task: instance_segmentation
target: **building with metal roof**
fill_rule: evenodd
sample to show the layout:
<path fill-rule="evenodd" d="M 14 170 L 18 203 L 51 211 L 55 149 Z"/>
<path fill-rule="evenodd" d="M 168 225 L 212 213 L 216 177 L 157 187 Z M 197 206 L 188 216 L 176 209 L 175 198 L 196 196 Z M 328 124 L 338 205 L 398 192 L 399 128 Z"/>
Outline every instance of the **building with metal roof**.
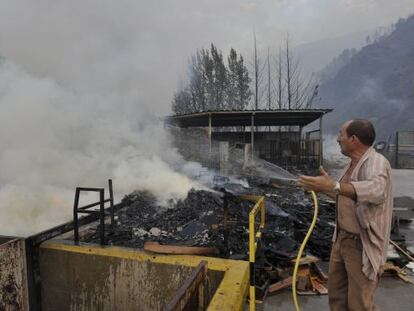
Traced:
<path fill-rule="evenodd" d="M 210 126 L 215 127 L 240 126 L 298 126 L 303 127 L 317 120 L 322 118 L 324 114 L 332 111 L 332 109 L 299 109 L 295 110 L 254 110 L 224 111 L 210 111 L 170 116 L 165 120 L 169 123 L 174 123 L 181 127 L 206 127 Z"/>
<path fill-rule="evenodd" d="M 323 160 L 322 128 L 323 116 L 333 109 L 287 109 L 285 110 L 239 110 L 209 111 L 170 116 L 165 119 L 166 124 L 174 125 L 183 128 L 207 128 L 208 138 L 210 149 L 214 141 L 227 141 L 232 145 L 249 144 L 253 154 L 276 164 L 284 166 L 297 165 L 308 163 L 311 167 L 321 165 Z M 318 128 L 303 134 L 303 127 L 319 120 Z"/>

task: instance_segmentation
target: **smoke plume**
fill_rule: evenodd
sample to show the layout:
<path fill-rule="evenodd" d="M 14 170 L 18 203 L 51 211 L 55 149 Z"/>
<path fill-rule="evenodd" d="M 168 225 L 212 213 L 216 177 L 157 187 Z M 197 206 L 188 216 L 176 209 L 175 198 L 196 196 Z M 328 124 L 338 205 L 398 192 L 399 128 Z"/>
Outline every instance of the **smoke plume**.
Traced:
<path fill-rule="evenodd" d="M 107 179 L 112 177 L 117 200 L 134 189 L 151 190 L 164 204 L 167 199 L 183 197 L 195 183 L 180 172 L 187 165 L 170 144 L 170 139 L 157 113 L 160 104 L 151 100 L 150 95 L 144 88 L 150 84 L 150 65 L 143 66 L 147 60 L 140 59 L 138 41 L 134 37 L 136 33 L 129 17 L 124 22 L 112 16 L 113 12 L 107 8 L 94 16 L 91 3 L 87 1 L 84 7 L 69 7 L 42 0 L 40 4 L 26 2 L 26 7 L 20 11 L 19 28 L 14 19 L 4 20 L 1 15 L 0 52 L 3 56 L 0 61 L 0 235 L 27 235 L 71 219 L 71 212 L 75 186 L 102 187 L 107 186 Z M 54 14 L 42 16 L 40 9 L 47 3 Z M 81 198 L 81 204 L 98 199 L 93 195 Z"/>

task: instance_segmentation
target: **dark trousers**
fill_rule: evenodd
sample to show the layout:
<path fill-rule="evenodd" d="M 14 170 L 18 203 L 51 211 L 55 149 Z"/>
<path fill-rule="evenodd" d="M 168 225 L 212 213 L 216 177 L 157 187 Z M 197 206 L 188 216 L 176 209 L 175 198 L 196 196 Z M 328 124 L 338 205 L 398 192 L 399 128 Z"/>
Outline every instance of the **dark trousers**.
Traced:
<path fill-rule="evenodd" d="M 378 287 L 379 279 L 373 281 L 367 278 L 362 271 L 362 244 L 360 238 L 357 236 L 341 230 L 339 230 L 337 238 L 332 247 L 331 255 L 329 265 L 328 293 L 330 309 L 332 311 L 375 311 L 379 310 L 373 301 L 375 291 Z"/>

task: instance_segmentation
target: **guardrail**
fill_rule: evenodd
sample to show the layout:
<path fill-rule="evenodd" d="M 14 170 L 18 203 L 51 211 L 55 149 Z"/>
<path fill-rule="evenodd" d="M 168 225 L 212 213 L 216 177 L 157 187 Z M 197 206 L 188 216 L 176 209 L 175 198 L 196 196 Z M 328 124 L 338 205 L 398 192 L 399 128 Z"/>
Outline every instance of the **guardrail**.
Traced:
<path fill-rule="evenodd" d="M 252 209 L 249 214 L 249 261 L 250 273 L 249 296 L 249 311 L 255 311 L 255 271 L 256 251 L 260 245 L 260 241 L 262 236 L 262 231 L 265 226 L 265 198 L 262 196 L 249 196 L 245 195 L 243 196 L 239 196 L 239 198 L 251 201 L 256 203 Z M 260 211 L 260 221 L 258 229 L 256 233 L 255 226 L 255 221 L 257 216 Z"/>

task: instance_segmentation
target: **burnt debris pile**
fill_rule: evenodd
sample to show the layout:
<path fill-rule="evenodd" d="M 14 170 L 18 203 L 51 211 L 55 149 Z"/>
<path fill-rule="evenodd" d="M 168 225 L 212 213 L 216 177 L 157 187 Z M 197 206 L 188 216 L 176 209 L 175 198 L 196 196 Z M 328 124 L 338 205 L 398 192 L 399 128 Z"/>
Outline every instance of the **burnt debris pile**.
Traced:
<path fill-rule="evenodd" d="M 134 192 L 123 199 L 126 207 L 118 211 L 116 221 L 107 234 L 106 239 L 109 244 L 129 247 L 140 248 L 144 247 L 145 242 L 158 242 L 162 245 L 214 247 L 218 249 L 217 256 L 236 259 L 248 259 L 248 253 L 249 229 L 248 216 L 254 205 L 251 201 L 239 199 L 238 195 L 265 195 L 266 217 L 266 225 L 260 245 L 260 250 L 257 255 L 273 265 L 278 265 L 282 264 L 295 256 L 312 220 L 313 214 L 313 201 L 300 190 L 290 187 L 277 186 L 266 181 L 255 179 L 249 179 L 249 187 L 227 183 L 219 185 L 213 191 L 197 190 L 190 190 L 185 199 L 170 202 L 167 207 L 158 205 L 156 198 L 150 192 Z M 320 210 L 317 224 L 306 249 L 307 253 L 322 259 L 329 258 L 335 213 L 333 202 L 325 200 L 319 200 Z M 85 238 L 86 242 L 99 242 L 99 231 Z"/>
<path fill-rule="evenodd" d="M 162 244 L 193 246 L 215 246 L 220 243 L 220 237 L 219 233 L 212 230 L 212 226 L 220 222 L 220 214 L 222 210 L 222 199 L 219 193 L 191 190 L 184 200 L 171 201 L 168 207 L 158 205 L 156 199 L 151 193 L 145 192 L 134 192 L 127 196 L 123 199 L 127 206 L 118 212 L 118 218 L 108 237 L 110 243 L 116 245 L 143 248 L 145 241 L 156 241 Z"/>

